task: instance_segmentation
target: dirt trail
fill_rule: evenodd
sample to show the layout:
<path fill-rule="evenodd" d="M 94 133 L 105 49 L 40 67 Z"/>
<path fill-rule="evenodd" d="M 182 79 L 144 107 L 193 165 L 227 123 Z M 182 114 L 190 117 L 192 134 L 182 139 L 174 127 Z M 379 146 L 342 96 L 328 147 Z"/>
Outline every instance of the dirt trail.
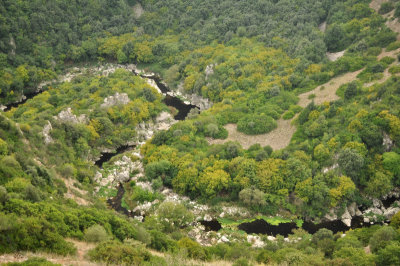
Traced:
<path fill-rule="evenodd" d="M 387 27 L 389 27 L 393 32 L 400 33 L 400 22 L 398 18 L 394 18 L 394 10 L 392 10 L 392 11 L 386 14 L 382 15 L 383 17 L 387 19 L 386 23 L 385 23 Z M 372 0 L 369 6 L 377 12 L 378 12 L 382 3 L 389 2 L 389 0 Z M 400 40 L 400 34 L 397 35 L 397 40 Z"/>
<path fill-rule="evenodd" d="M 386 68 L 383 73 L 383 77 L 379 80 L 364 84 L 365 87 L 369 87 L 375 84 L 380 84 L 388 80 L 392 75 L 389 71 L 389 69 L 393 66 L 397 64 L 399 64 L 399 62 L 396 55 L 400 53 L 400 48 L 397 49 L 392 51 L 387 51 L 384 49 L 380 55 L 377 56 L 378 60 L 382 59 L 384 57 L 390 57 L 395 58 L 395 61 Z M 400 74 L 396 74 L 397 77 Z"/>
<path fill-rule="evenodd" d="M 299 99 L 298 105 L 304 108 L 313 100 L 315 104 L 319 105 L 325 102 L 329 102 L 334 101 L 340 99 L 336 94 L 337 89 L 342 85 L 350 82 L 356 79 L 357 75 L 362 71 L 362 69 L 354 72 L 350 72 L 334 78 L 324 84 L 317 87 L 311 91 L 304 93 L 299 95 Z M 312 99 L 308 99 L 313 94 L 316 96 Z"/>

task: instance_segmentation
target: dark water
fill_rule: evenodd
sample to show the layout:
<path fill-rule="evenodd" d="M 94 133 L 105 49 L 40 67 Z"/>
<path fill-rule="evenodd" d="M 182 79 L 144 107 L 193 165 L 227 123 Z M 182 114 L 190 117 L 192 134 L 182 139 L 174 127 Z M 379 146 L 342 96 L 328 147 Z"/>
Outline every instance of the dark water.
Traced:
<path fill-rule="evenodd" d="M 167 106 L 169 106 L 173 107 L 178 110 L 178 112 L 174 117 L 174 119 L 179 120 L 184 120 L 190 111 L 190 110 L 194 108 L 199 108 L 194 105 L 190 104 L 185 104 L 182 100 L 177 97 L 168 95 L 166 95 L 163 101 Z M 138 75 L 143 78 L 147 78 L 155 81 L 155 82 L 160 89 L 162 93 L 166 94 L 166 93 L 170 91 L 170 90 L 166 85 L 161 79 L 159 76 L 155 75 L 148 76 L 146 75 L 141 75 L 138 73 L 134 72 L 135 75 Z"/>
<path fill-rule="evenodd" d="M 206 221 L 204 220 L 199 222 L 204 226 L 205 226 L 205 230 L 206 232 L 213 231 L 219 231 L 222 227 L 220 223 L 216 220 Z"/>
<path fill-rule="evenodd" d="M 258 219 L 251 222 L 242 223 L 238 227 L 239 230 L 242 230 L 249 234 L 265 234 L 274 236 L 281 235 L 285 237 L 293 233 L 293 229 L 297 229 L 299 228 L 294 222 L 288 223 L 282 223 L 278 225 L 272 225 L 268 223 L 262 219 Z M 308 232 L 308 233 L 313 234 L 320 229 L 325 228 L 331 230 L 335 234 L 339 232 L 344 232 L 353 229 L 372 226 L 370 225 L 372 224 L 363 222 L 363 217 L 357 216 L 353 217 L 351 227 L 346 226 L 341 220 L 338 220 L 316 224 L 309 222 L 304 222 L 301 228 Z M 222 228 L 220 223 L 216 219 L 211 221 L 201 221 L 200 223 L 205 226 L 205 231 L 218 231 Z"/>
<path fill-rule="evenodd" d="M 109 161 L 111 158 L 121 153 L 125 152 L 134 148 L 135 147 L 137 146 L 133 145 L 123 145 L 125 146 L 118 147 L 116 150 L 116 152 L 108 153 L 103 153 L 97 161 L 95 161 L 95 165 L 101 168 L 105 162 Z"/>
<path fill-rule="evenodd" d="M 194 105 L 188 104 L 186 104 L 182 101 L 179 98 L 168 95 L 167 94 L 163 101 L 167 106 L 171 106 L 178 110 L 178 112 L 174 117 L 174 119 L 179 120 L 184 120 L 192 108 L 198 108 Z"/>
<path fill-rule="evenodd" d="M 4 105 L 7 107 L 4 109 L 4 113 L 12 109 L 10 108 L 15 108 L 23 104 L 28 100 L 43 92 L 45 90 L 40 90 L 30 93 L 26 93 L 25 96 L 26 98 L 18 102 L 11 103 L 7 105 Z"/>
<path fill-rule="evenodd" d="M 128 216 L 129 217 L 134 217 L 134 213 L 130 212 L 121 206 L 122 199 L 125 192 L 125 190 L 122 184 L 119 184 L 117 194 L 116 196 L 107 200 L 107 202 L 111 208 L 115 210 Z"/>
<path fill-rule="evenodd" d="M 389 208 L 397 199 L 398 201 L 398 198 L 394 196 L 390 197 L 386 198 L 388 199 L 382 200 L 382 204 L 383 204 L 385 208 Z"/>
<path fill-rule="evenodd" d="M 247 223 L 243 223 L 238 226 L 238 229 L 244 231 L 249 234 L 251 233 L 258 234 L 264 234 L 271 235 L 275 236 L 279 234 L 279 235 L 288 236 L 291 232 L 292 234 L 292 230 L 298 228 L 296 224 L 297 223 L 282 223 L 278 225 L 272 225 L 266 222 L 266 221 L 262 219 L 258 219 L 254 221 Z"/>

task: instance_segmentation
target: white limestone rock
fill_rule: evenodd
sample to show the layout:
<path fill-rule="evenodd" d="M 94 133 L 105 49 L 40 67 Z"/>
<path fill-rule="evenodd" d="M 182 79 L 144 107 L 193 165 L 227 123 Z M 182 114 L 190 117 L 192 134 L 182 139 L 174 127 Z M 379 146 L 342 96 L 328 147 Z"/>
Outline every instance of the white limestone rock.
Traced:
<path fill-rule="evenodd" d="M 261 239 L 259 236 L 248 235 L 247 238 L 247 242 L 251 244 L 252 244 L 253 249 L 254 248 L 261 248 L 265 246 L 265 244 Z"/>
<path fill-rule="evenodd" d="M 101 107 L 106 108 L 117 105 L 125 105 L 129 103 L 131 101 L 126 93 L 120 93 L 116 92 L 115 95 L 109 96 L 105 98 L 103 104 L 102 102 Z"/>
<path fill-rule="evenodd" d="M 347 208 L 346 209 L 344 213 L 341 218 L 342 222 L 347 226 L 350 227 L 351 225 L 352 217 L 349 212 Z"/>
<path fill-rule="evenodd" d="M 55 118 L 55 119 L 60 121 L 64 123 L 70 123 L 74 124 L 81 123 L 87 123 L 87 119 L 86 115 L 83 114 L 78 117 L 74 114 L 73 115 L 72 110 L 69 106 L 67 109 L 60 112 Z"/>
<path fill-rule="evenodd" d="M 400 211 L 400 208 L 398 207 L 390 207 L 384 211 L 383 215 L 389 220 L 398 212 Z"/>
<path fill-rule="evenodd" d="M 226 243 L 230 242 L 230 241 L 225 235 L 221 237 L 220 240 L 221 242 Z"/>
<path fill-rule="evenodd" d="M 42 131 L 42 133 L 44 137 L 44 142 L 46 145 L 51 143 L 54 142 L 54 141 L 50 135 L 51 129 L 52 131 L 52 126 L 50 122 L 51 121 L 46 121 L 48 122 L 44 127 Z"/>

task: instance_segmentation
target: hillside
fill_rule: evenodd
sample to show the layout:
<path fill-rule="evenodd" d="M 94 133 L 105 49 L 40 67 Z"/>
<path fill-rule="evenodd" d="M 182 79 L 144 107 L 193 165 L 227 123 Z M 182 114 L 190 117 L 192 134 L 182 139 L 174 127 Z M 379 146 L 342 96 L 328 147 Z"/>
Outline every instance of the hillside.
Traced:
<path fill-rule="evenodd" d="M 400 259 L 400 129 L 400 0 L 252 0 L 248 1 L 220 0 L 172 0 L 6 1 L 0 1 L 0 262 L 9 265 L 400 265 Z"/>

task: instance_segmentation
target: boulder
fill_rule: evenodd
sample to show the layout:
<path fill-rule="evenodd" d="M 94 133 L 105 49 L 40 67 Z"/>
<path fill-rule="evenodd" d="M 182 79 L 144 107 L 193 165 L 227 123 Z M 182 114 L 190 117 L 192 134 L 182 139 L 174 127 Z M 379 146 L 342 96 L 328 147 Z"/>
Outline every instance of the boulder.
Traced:
<path fill-rule="evenodd" d="M 390 207 L 384 211 L 383 215 L 389 220 L 398 212 L 400 211 L 400 208 L 398 207 Z"/>
<path fill-rule="evenodd" d="M 357 210 L 359 211 L 357 207 L 357 204 L 354 202 L 350 204 L 347 208 L 347 209 L 349 213 L 352 217 L 357 215 Z"/>
<path fill-rule="evenodd" d="M 248 235 L 247 238 L 247 242 L 251 244 L 252 244 L 253 249 L 254 248 L 261 248 L 265 246 L 265 244 L 261 239 L 259 236 Z"/>
<path fill-rule="evenodd" d="M 209 214 L 205 214 L 207 215 L 204 215 L 204 221 L 210 222 L 211 220 L 212 222 L 212 218 Z"/>
<path fill-rule="evenodd" d="M 324 218 L 325 219 L 328 221 L 332 221 L 337 220 L 337 216 L 334 211 L 335 210 L 331 209 L 330 212 L 325 215 Z"/>
<path fill-rule="evenodd" d="M 352 217 L 349 212 L 347 208 L 346 209 L 346 210 L 344 214 L 342 215 L 341 219 L 344 224 L 349 227 L 351 226 Z"/>
<path fill-rule="evenodd" d="M 374 198 L 372 201 L 373 202 L 373 206 L 377 208 L 381 207 L 382 205 L 381 201 L 377 199 Z"/>
<path fill-rule="evenodd" d="M 105 98 L 103 104 L 101 104 L 101 107 L 105 108 L 117 105 L 125 105 L 129 103 L 131 101 L 126 93 L 120 93 L 116 92 L 115 95 L 109 96 Z"/>
<path fill-rule="evenodd" d="M 231 241 L 229 240 L 225 235 L 221 237 L 220 240 L 222 242 L 227 243 Z"/>
<path fill-rule="evenodd" d="M 42 133 L 44 137 L 44 143 L 47 144 L 52 143 L 54 141 L 50 135 L 50 131 L 52 130 L 52 126 L 50 122 L 51 121 L 46 121 L 48 122 L 44 127 L 42 131 Z"/>
<path fill-rule="evenodd" d="M 72 113 L 72 111 L 70 107 L 67 108 L 67 109 L 60 112 L 55 118 L 55 119 L 65 123 L 70 123 L 74 124 L 81 123 L 87 123 L 87 119 L 86 115 L 83 114 L 78 117 Z"/>
<path fill-rule="evenodd" d="M 372 207 L 368 209 L 365 211 L 365 214 L 371 213 L 374 214 L 382 215 L 383 214 L 382 210 L 376 207 Z"/>

